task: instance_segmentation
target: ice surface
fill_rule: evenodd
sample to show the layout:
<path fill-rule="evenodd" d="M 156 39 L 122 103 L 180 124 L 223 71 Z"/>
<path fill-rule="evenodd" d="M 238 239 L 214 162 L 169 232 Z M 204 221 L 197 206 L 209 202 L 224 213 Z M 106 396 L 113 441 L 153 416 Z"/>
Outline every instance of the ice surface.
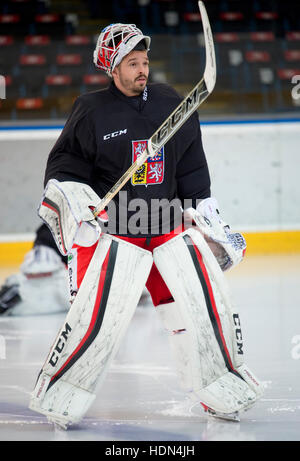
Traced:
<path fill-rule="evenodd" d="M 28 409 L 29 396 L 41 367 L 65 315 L 0 318 L 0 440 L 53 441 L 59 440 L 70 441 L 209 441 L 220 440 L 249 441 L 300 440 L 300 294 L 299 290 L 300 268 L 300 255 L 280 256 L 248 256 L 244 262 L 227 274 L 234 301 L 239 310 L 242 324 L 246 363 L 264 383 L 265 393 L 262 399 L 249 411 L 241 415 L 240 422 L 220 421 L 206 416 L 200 406 L 192 406 L 184 392 L 180 389 L 166 336 L 149 298 L 145 296 L 141 301 L 117 356 L 113 363 L 103 387 L 99 390 L 96 400 L 81 423 L 73 426 L 67 431 L 58 430 L 43 416 Z M 5 272 L 2 267 L 0 274 L 4 279 Z"/>

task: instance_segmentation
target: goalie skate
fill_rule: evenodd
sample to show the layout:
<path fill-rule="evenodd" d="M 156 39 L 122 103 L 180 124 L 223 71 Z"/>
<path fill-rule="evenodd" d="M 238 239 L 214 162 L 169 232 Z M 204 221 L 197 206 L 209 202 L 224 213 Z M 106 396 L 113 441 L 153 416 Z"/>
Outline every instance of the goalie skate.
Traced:
<path fill-rule="evenodd" d="M 205 413 L 209 416 L 219 419 L 235 422 L 240 422 L 239 412 L 237 411 L 230 413 L 224 413 L 216 411 L 202 404 L 204 408 Z"/>

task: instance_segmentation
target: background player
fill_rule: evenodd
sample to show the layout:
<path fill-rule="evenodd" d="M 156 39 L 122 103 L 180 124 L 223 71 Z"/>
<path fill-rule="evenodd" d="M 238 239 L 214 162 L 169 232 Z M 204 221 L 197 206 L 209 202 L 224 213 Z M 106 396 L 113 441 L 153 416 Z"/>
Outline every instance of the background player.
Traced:
<path fill-rule="evenodd" d="M 71 283 L 76 295 L 68 314 L 40 373 L 30 403 L 31 408 L 48 416 L 50 420 L 63 426 L 79 421 L 89 408 L 116 352 L 134 312 L 145 283 L 171 337 L 181 379 L 190 396 L 212 414 L 224 417 L 236 417 L 237 412 L 249 409 L 262 393 L 261 386 L 243 360 L 243 349 L 239 316 L 232 308 L 222 270 L 208 244 L 212 242 L 221 248 L 223 270 L 242 260 L 245 248 L 242 236 L 233 234 L 220 217 L 216 200 L 210 197 L 210 181 L 197 114 L 193 115 L 167 144 L 155 159 L 163 174 L 149 176 L 152 158 L 145 163 L 107 210 L 108 222 L 104 232 L 91 211 L 134 160 L 139 145 L 147 139 L 180 102 L 180 97 L 166 84 L 147 85 L 149 70 L 148 52 L 151 40 L 133 25 L 113 24 L 104 29 L 99 37 L 94 56 L 95 65 L 105 71 L 114 78 L 109 89 L 79 96 L 64 129 L 49 156 L 45 178 L 45 191 L 39 211 L 40 215 L 49 226 L 62 253 L 71 255 L 73 279 Z M 182 230 L 182 205 L 195 226 Z M 154 200 L 161 200 L 157 213 L 151 213 Z M 137 214 L 137 203 L 144 209 Z"/>
<path fill-rule="evenodd" d="M 67 258 L 60 253 L 49 229 L 44 223 L 37 230 L 32 249 L 25 256 L 19 272 L 11 275 L 6 278 L 0 289 L 0 315 L 19 316 L 49 314 L 67 311 L 69 308 L 69 302 L 70 298 L 68 285 Z"/>

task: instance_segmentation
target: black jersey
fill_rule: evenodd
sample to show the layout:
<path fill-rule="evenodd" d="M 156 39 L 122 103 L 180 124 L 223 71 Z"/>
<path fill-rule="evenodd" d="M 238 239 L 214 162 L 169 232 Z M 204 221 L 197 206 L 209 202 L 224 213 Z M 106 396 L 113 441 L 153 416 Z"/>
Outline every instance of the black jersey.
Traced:
<path fill-rule="evenodd" d="M 144 148 L 147 141 L 161 124 L 183 99 L 167 84 L 149 84 L 139 97 L 128 97 L 121 93 L 112 82 L 109 88 L 81 95 L 77 98 L 62 132 L 50 153 L 47 164 L 45 176 L 45 184 L 52 178 L 62 181 L 76 181 L 89 184 L 101 198 L 109 191 L 135 160 Z M 180 204 L 191 203 L 195 206 L 195 200 L 206 198 L 210 195 L 210 179 L 206 160 L 202 144 L 200 127 L 197 112 L 188 120 L 154 158 L 149 158 L 139 169 L 115 197 L 108 209 L 111 232 L 116 234 L 140 236 L 158 235 L 174 228 L 176 211 L 180 211 Z M 165 216 L 169 216 L 167 224 Z"/>

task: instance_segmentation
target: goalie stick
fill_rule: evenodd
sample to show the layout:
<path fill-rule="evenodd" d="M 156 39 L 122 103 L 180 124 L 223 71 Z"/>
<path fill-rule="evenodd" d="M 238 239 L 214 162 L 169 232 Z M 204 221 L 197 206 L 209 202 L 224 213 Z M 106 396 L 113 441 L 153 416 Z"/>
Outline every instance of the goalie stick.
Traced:
<path fill-rule="evenodd" d="M 198 4 L 202 20 L 205 43 L 206 60 L 204 73 L 202 78 L 179 105 L 175 109 L 155 132 L 148 140 L 146 149 L 143 152 L 117 182 L 102 199 L 97 207 L 93 211 L 95 218 L 99 215 L 113 198 L 140 167 L 146 160 L 149 156 L 152 157 L 162 148 L 205 100 L 213 90 L 216 80 L 216 66 L 214 45 L 212 33 L 207 13 L 203 2 L 199 0 Z"/>

